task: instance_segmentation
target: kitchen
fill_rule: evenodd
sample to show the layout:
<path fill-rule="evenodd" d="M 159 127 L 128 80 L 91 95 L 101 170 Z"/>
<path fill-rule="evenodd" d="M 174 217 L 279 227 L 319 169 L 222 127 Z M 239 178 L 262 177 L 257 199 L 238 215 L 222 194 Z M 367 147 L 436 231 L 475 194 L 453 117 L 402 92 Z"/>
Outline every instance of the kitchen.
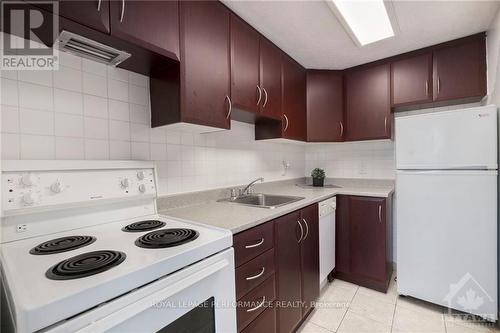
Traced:
<path fill-rule="evenodd" d="M 375 1 L 2 1 L 1 136 L 1 328 L 9 332 L 498 332 L 498 131 L 500 23 L 499 2 Z M 21 67 L 31 57 L 53 61 L 38 61 L 37 68 Z"/>

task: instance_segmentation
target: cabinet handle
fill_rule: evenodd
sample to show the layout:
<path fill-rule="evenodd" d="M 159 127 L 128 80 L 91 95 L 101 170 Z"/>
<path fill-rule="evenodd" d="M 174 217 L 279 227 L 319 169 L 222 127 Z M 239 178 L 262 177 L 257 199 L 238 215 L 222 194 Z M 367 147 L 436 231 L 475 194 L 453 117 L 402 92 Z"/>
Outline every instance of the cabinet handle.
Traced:
<path fill-rule="evenodd" d="M 125 9 L 125 0 L 122 0 L 122 4 L 120 18 L 120 22 L 123 22 Z"/>
<path fill-rule="evenodd" d="M 265 267 L 262 267 L 261 272 L 253 276 L 247 277 L 246 278 L 247 281 L 253 280 L 259 278 L 263 275 L 265 271 Z"/>
<path fill-rule="evenodd" d="M 301 223 L 299 223 L 301 222 L 297 220 L 297 222 L 300 228 L 301 232 L 300 239 L 299 237 L 298 243 L 300 243 L 302 241 L 304 233 L 304 230 Z"/>
<path fill-rule="evenodd" d="M 380 204 L 378 208 L 378 213 L 379 223 L 382 223 L 382 207 Z"/>
<path fill-rule="evenodd" d="M 229 118 L 232 112 L 232 103 L 230 97 L 226 95 L 226 98 L 228 102 L 228 112 L 226 116 L 226 119 L 230 119 Z"/>
<path fill-rule="evenodd" d="M 260 308 L 264 305 L 265 301 L 265 296 L 263 296 L 261 303 L 260 303 L 256 306 L 253 308 L 247 309 L 246 312 L 252 312 Z"/>
<path fill-rule="evenodd" d="M 268 95 L 266 90 L 264 87 L 262 88 L 264 92 L 264 100 L 263 107 L 264 109 L 266 105 L 268 100 Z"/>
<path fill-rule="evenodd" d="M 384 131 L 386 135 L 387 133 L 387 116 L 385 116 L 384 121 Z"/>
<path fill-rule="evenodd" d="M 306 233 L 303 240 L 306 240 L 307 236 L 308 238 L 309 230 L 308 224 L 306 220 L 307 219 L 302 218 L 304 219 L 302 219 L 306 227 Z"/>
<path fill-rule="evenodd" d="M 344 128 L 343 123 L 342 121 L 338 122 L 340 123 L 340 137 L 343 137 L 344 132 Z"/>
<path fill-rule="evenodd" d="M 426 80 L 425 85 L 425 92 L 426 96 L 429 96 L 429 87 L 428 80 Z"/>
<path fill-rule="evenodd" d="M 285 126 L 283 130 L 284 133 L 288 128 L 289 124 L 288 116 L 287 118 L 286 114 L 283 114 L 283 118 L 284 117 L 286 121 Z"/>
<path fill-rule="evenodd" d="M 264 238 L 261 238 L 261 240 L 254 244 L 248 245 L 245 246 L 246 249 L 254 248 L 259 246 L 263 244 L 264 242 Z"/>
<path fill-rule="evenodd" d="M 258 84 L 257 86 L 258 94 L 258 98 L 257 105 L 259 105 L 262 97 L 262 91 L 260 87 L 259 86 Z"/>
<path fill-rule="evenodd" d="M 438 75 L 437 80 L 437 93 L 439 96 L 440 90 L 440 78 Z"/>
<path fill-rule="evenodd" d="M 99 12 L 101 8 L 101 4 L 102 0 L 98 0 L 97 11 Z"/>

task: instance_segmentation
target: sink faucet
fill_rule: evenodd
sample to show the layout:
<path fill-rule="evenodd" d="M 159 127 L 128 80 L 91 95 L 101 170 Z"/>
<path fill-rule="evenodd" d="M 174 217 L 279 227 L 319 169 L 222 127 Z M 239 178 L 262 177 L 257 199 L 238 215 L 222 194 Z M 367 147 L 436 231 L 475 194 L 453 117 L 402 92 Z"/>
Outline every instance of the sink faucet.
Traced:
<path fill-rule="evenodd" d="M 264 180 L 264 178 L 263 177 L 259 177 L 251 182 L 245 187 L 240 191 L 240 195 L 247 195 L 252 185 L 258 181 L 263 182 Z"/>

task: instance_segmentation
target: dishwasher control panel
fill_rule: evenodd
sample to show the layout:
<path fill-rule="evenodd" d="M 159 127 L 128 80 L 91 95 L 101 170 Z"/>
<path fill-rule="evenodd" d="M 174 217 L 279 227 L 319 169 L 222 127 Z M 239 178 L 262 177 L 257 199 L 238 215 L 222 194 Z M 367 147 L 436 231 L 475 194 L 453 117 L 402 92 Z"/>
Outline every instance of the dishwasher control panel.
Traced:
<path fill-rule="evenodd" d="M 329 214 L 334 213 L 336 209 L 336 198 L 334 197 L 329 199 L 328 199 L 319 203 L 319 217 L 325 216 Z"/>

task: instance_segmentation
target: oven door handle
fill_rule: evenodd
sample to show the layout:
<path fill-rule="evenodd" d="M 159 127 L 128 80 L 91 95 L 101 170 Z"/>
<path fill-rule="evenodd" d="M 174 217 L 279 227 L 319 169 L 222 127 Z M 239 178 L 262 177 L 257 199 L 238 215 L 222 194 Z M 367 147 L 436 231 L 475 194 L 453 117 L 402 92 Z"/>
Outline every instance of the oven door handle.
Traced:
<path fill-rule="evenodd" d="M 104 332 L 113 328 L 133 317 L 157 304 L 161 305 L 162 300 L 164 300 L 186 289 L 230 265 L 229 261 L 226 258 L 215 263 L 192 274 L 187 277 L 168 286 L 129 305 L 105 317 L 95 321 L 91 324 L 77 331 L 79 333 L 89 333 Z"/>

